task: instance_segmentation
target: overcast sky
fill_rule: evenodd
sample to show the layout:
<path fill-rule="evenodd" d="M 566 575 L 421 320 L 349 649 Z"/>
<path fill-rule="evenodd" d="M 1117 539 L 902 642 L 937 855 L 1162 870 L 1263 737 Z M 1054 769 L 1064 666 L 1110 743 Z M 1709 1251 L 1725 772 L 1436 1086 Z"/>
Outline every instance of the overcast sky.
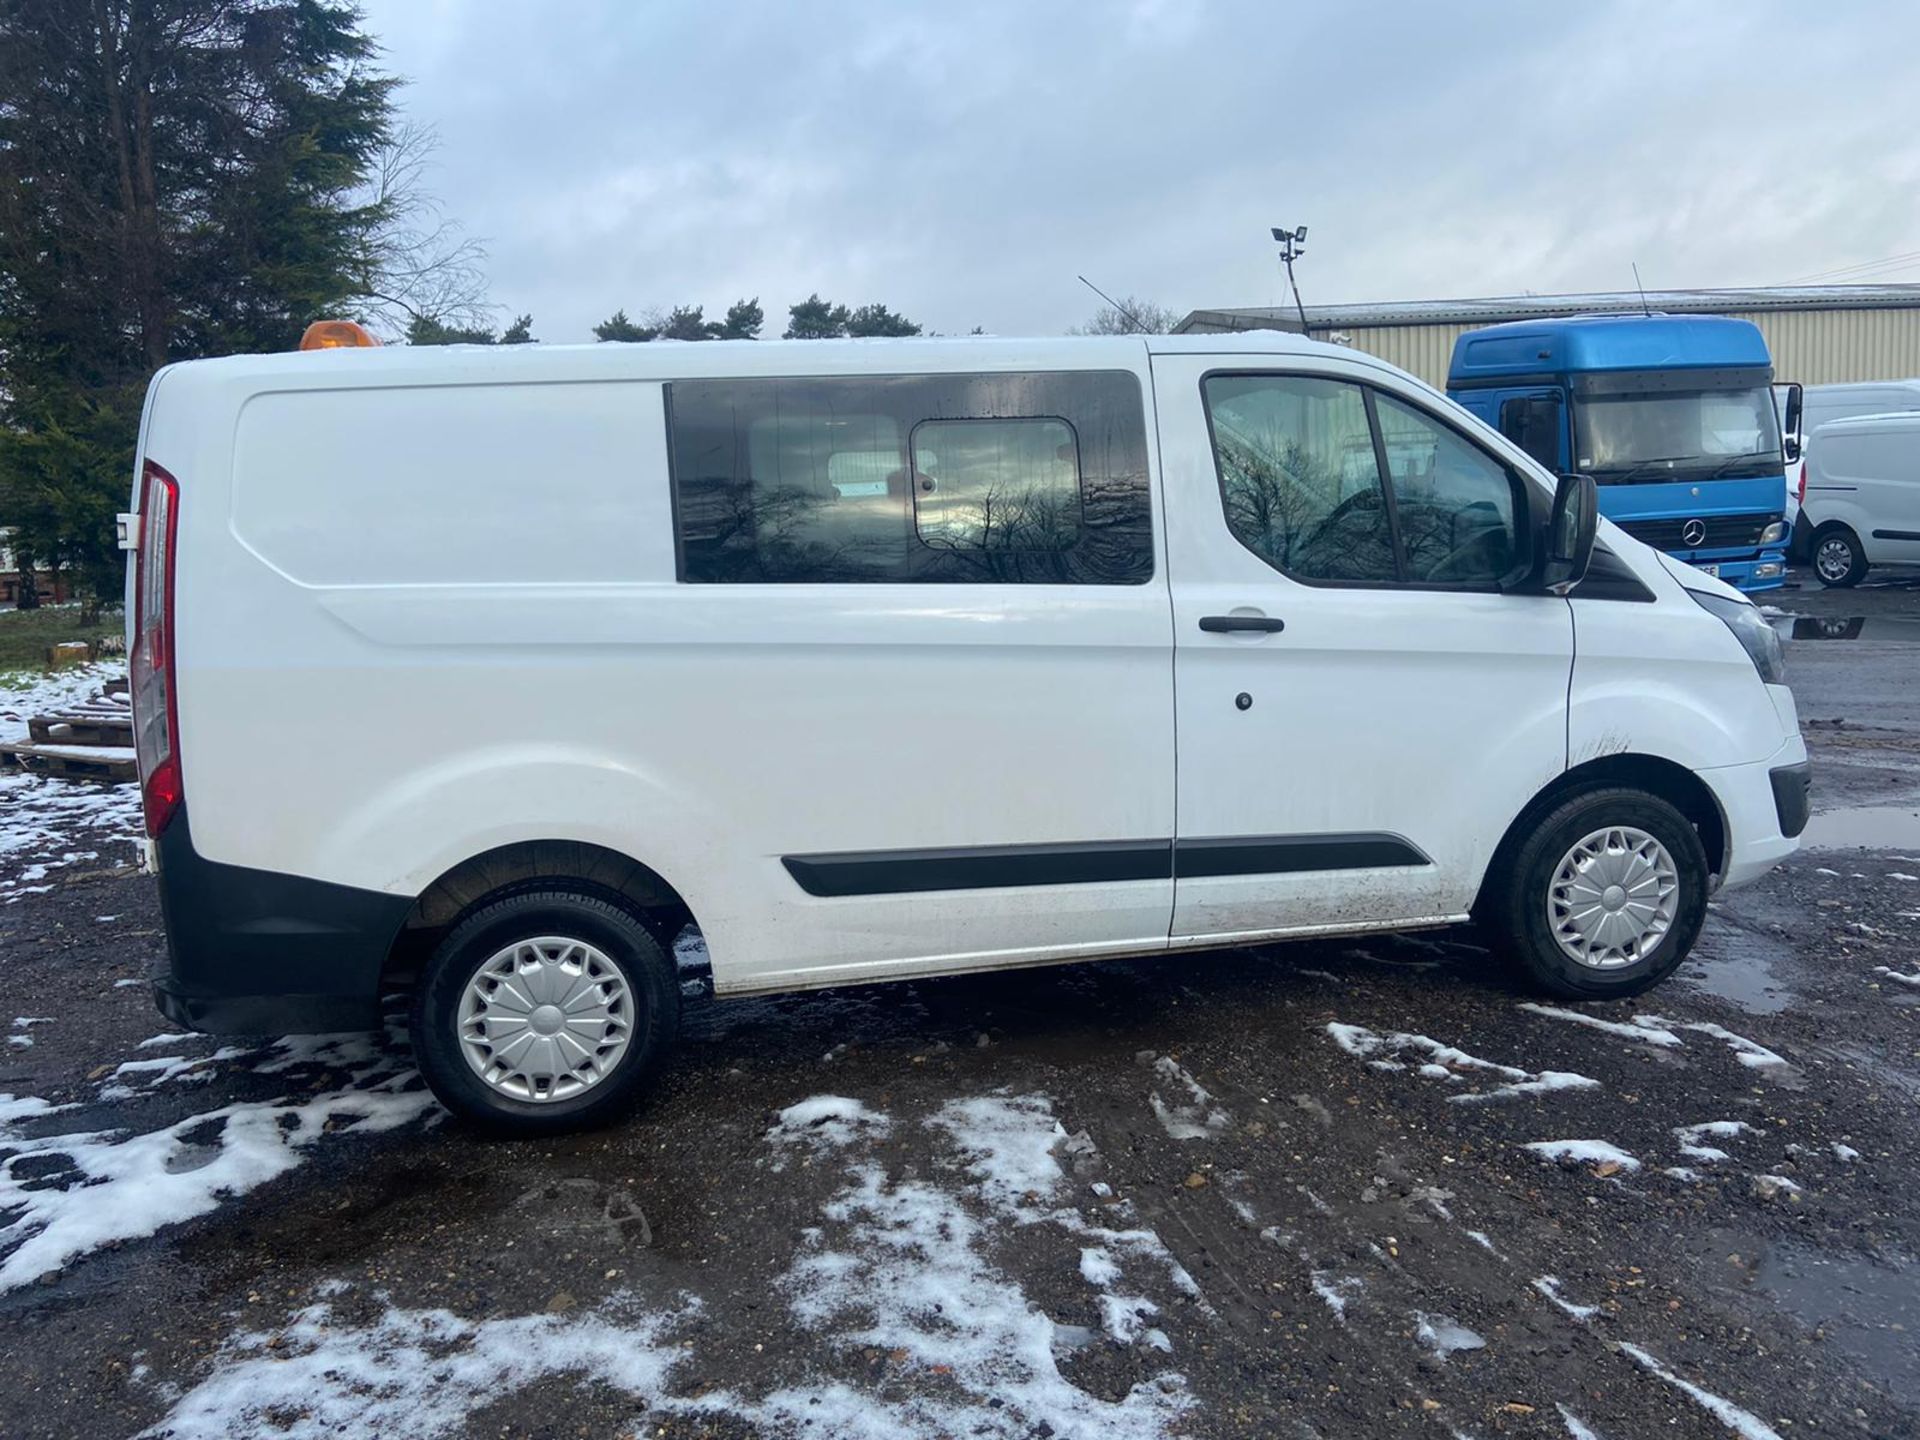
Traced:
<path fill-rule="evenodd" d="M 1074 276 L 1179 309 L 1283 303 L 1270 226 L 1311 226 L 1299 280 L 1308 303 L 1631 288 L 1633 260 L 1648 288 L 1780 284 L 1899 255 L 1913 260 L 1863 279 L 1920 280 L 1920 4 L 1586 1 L 1577 5 L 1156 0 L 1125 3 L 809 0 L 805 3 L 449 0 L 362 0 L 410 117 L 432 124 L 442 140 L 433 185 L 448 211 L 488 243 L 491 293 L 502 314 L 531 310 L 540 339 L 581 340 L 608 313 L 759 296 L 776 336 L 789 304 L 814 290 L 849 305 L 879 299 L 941 332 L 1058 333 L 1099 306 Z"/>

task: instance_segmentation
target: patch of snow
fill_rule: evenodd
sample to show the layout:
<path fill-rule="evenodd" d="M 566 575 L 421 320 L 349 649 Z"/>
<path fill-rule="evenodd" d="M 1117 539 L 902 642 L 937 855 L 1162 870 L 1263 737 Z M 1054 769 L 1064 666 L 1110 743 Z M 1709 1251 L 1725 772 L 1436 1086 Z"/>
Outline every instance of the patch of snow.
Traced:
<path fill-rule="evenodd" d="M 1889 967 L 1883 966 L 1876 966 L 1876 973 L 1887 979 L 1902 985 L 1920 988 L 1920 971 L 1910 975 L 1898 972 Z"/>
<path fill-rule="evenodd" d="M 1667 1177 L 1683 1183 L 1697 1183 L 1701 1178 L 1698 1172 L 1688 1167 L 1675 1166 L 1666 1168 L 1661 1172 Z"/>
<path fill-rule="evenodd" d="M 14 1028 L 30 1028 L 37 1025 L 53 1023 L 54 1017 L 46 1016 L 20 1016 L 11 1021 Z"/>
<path fill-rule="evenodd" d="M 1150 1105 L 1166 1132 L 1177 1141 L 1212 1138 L 1225 1130 L 1230 1123 L 1230 1117 L 1225 1111 L 1214 1106 L 1212 1095 L 1195 1081 L 1191 1074 L 1170 1057 L 1162 1055 L 1153 1060 L 1153 1068 L 1164 1080 L 1185 1090 L 1188 1098 L 1183 1102 L 1168 1106 L 1157 1089 L 1150 1093 Z"/>
<path fill-rule="evenodd" d="M 122 978 L 114 982 L 114 988 L 129 988 L 147 985 L 152 982 L 139 978 Z"/>
<path fill-rule="evenodd" d="M 1342 1050 L 1376 1068 L 1399 1071 L 1408 1067 L 1398 1056 L 1423 1055 L 1429 1059 L 1416 1070 L 1423 1077 L 1458 1081 L 1464 1078 L 1459 1072 L 1481 1072 L 1501 1077 L 1506 1083 L 1484 1091 L 1474 1091 L 1448 1097 L 1451 1103 L 1475 1104 L 1562 1090 L 1596 1088 L 1600 1082 L 1574 1073 L 1554 1071 L 1532 1072 L 1521 1068 L 1489 1061 L 1423 1035 L 1404 1032 L 1376 1032 L 1363 1026 L 1332 1022 L 1324 1028 Z"/>
<path fill-rule="evenodd" d="M 1309 1277 L 1311 1287 L 1333 1313 L 1335 1318 L 1344 1322 L 1347 1305 L 1364 1287 L 1361 1278 L 1353 1276 L 1340 1277 L 1327 1270 L 1312 1270 Z"/>
<path fill-rule="evenodd" d="M 1888 872 L 1888 878 L 1899 881 L 1914 883 L 1920 883 L 1920 876 L 1903 872 Z"/>
<path fill-rule="evenodd" d="M 1782 1440 L 1777 1432 L 1754 1415 L 1731 1402 L 1689 1382 L 1669 1369 L 1643 1348 L 1622 1342 L 1619 1348 L 1656 1377 L 1680 1390 L 1744 1440 Z"/>
<path fill-rule="evenodd" d="M 1124 1346 L 1129 1345 L 1142 1338 L 1147 1327 L 1146 1322 L 1158 1313 L 1158 1306 L 1144 1297 L 1103 1294 L 1098 1299 L 1103 1331 L 1115 1342 Z"/>
<path fill-rule="evenodd" d="M 1682 1023 L 1680 1028 L 1699 1033 L 1721 1040 L 1734 1050 L 1740 1063 L 1750 1068 L 1791 1068 L 1783 1057 L 1759 1044 L 1711 1022 L 1695 1021 Z"/>
<path fill-rule="evenodd" d="M 1755 1188 L 1766 1198 L 1778 1194 L 1802 1194 L 1802 1187 L 1790 1178 L 1775 1174 L 1761 1174 L 1754 1177 Z"/>
<path fill-rule="evenodd" d="M 1020 1215 L 1031 1197 L 1044 1200 L 1054 1195 L 1065 1177 L 1053 1150 L 1067 1135 L 1053 1116 L 1050 1099 L 1041 1095 L 998 1094 L 948 1102 L 926 1122 L 930 1127 L 945 1132 L 964 1157 L 965 1168 L 991 1203 L 1009 1213 Z"/>
<path fill-rule="evenodd" d="M 49 892 L 54 886 L 40 883 L 57 870 L 100 858 L 105 847 L 129 847 L 118 860 L 133 861 L 144 838 L 137 784 L 130 782 L 112 783 L 75 781 L 21 771 L 0 772 L 0 870 L 0 899 L 11 905 L 28 894 Z M 95 664 L 40 677 L 20 689 L 0 688 L 0 742 L 27 739 L 27 721 L 37 714 L 70 709 L 88 698 L 111 677 L 125 674 L 124 664 Z"/>
<path fill-rule="evenodd" d="M 647 1405 L 661 1403 L 669 1375 L 691 1352 L 668 1342 L 670 1328 L 698 1311 L 689 1301 L 678 1312 L 650 1313 L 630 1296 L 622 1296 L 576 1317 L 544 1314 L 480 1321 L 469 1321 L 443 1309 L 388 1308 L 368 1326 L 342 1323 L 327 1300 L 308 1306 L 276 1334 L 248 1332 L 229 1340 L 215 1357 L 211 1374 L 181 1397 L 162 1421 L 143 1434 L 178 1440 L 247 1440 L 266 1433 L 288 1440 L 315 1440 L 342 1435 L 380 1436 L 385 1440 L 433 1440 L 463 1430 L 471 1413 L 512 1392 L 549 1378 L 569 1375 L 608 1387 Z"/>
<path fill-rule="evenodd" d="M 20 1049 L 29 1048 L 34 1044 L 33 1037 L 29 1034 L 7 1035 L 7 1043 L 10 1047 Z"/>
<path fill-rule="evenodd" d="M 890 1129 L 889 1117 L 870 1110 L 859 1100 L 835 1095 L 818 1095 L 788 1106 L 779 1112 L 766 1138 L 777 1147 L 804 1145 L 816 1152 L 844 1147 L 861 1138 L 883 1138 Z"/>
<path fill-rule="evenodd" d="M 436 1103 L 404 1062 L 379 1050 L 370 1037 L 352 1037 L 367 1044 L 373 1059 L 354 1068 L 349 1086 L 301 1100 L 281 1099 L 233 1104 L 148 1132 L 131 1134 L 122 1129 L 26 1137 L 9 1133 L 6 1158 L 0 1162 L 0 1247 L 9 1251 L 0 1267 L 0 1292 L 32 1282 L 105 1245 L 152 1235 L 163 1227 L 212 1212 L 226 1199 L 246 1193 L 301 1165 L 323 1136 L 344 1129 L 364 1135 L 399 1128 L 436 1109 Z M 62 1108 L 29 1099 L 0 1108 L 0 1120 L 35 1120 Z M 288 1041 L 280 1041 L 265 1053 L 276 1058 L 253 1064 L 255 1074 L 275 1071 Z M 317 1043 L 343 1037 L 300 1037 L 300 1049 L 322 1049 Z M 66 1162 L 49 1185 L 46 1158 Z"/>
<path fill-rule="evenodd" d="M 1731 1159 L 1725 1150 L 1700 1143 L 1707 1138 L 1733 1138 L 1753 1131 L 1753 1127 L 1745 1122 L 1735 1121 L 1713 1121 L 1675 1127 L 1673 1131 L 1681 1154 L 1697 1161 L 1716 1163 Z"/>
<path fill-rule="evenodd" d="M 1567 1165 L 1578 1164 L 1612 1164 L 1630 1172 L 1639 1170 L 1641 1163 L 1636 1157 L 1603 1140 L 1591 1139 L 1575 1139 L 1526 1143 L 1523 1147 L 1549 1162 Z"/>
<path fill-rule="evenodd" d="M 1105 1288 L 1119 1278 L 1120 1271 L 1109 1252 L 1101 1247 L 1087 1247 L 1081 1249 L 1079 1267 L 1083 1280 L 1097 1288 Z"/>
<path fill-rule="evenodd" d="M 1414 1312 L 1416 1324 L 1415 1340 L 1442 1362 L 1452 1353 L 1482 1349 L 1486 1344 L 1485 1337 L 1447 1317 Z"/>
<path fill-rule="evenodd" d="M 1600 1434 L 1582 1421 L 1563 1404 L 1556 1407 L 1567 1429 L 1570 1440 L 1604 1440 Z"/>
<path fill-rule="evenodd" d="M 1832 1145 L 1832 1150 L 1836 1158 L 1845 1163 L 1851 1163 L 1859 1159 L 1861 1152 L 1854 1148 L 1835 1141 Z"/>
<path fill-rule="evenodd" d="M 1487 1252 L 1499 1258 L 1504 1259 L 1491 1240 L 1484 1232 L 1477 1230 L 1469 1230 L 1465 1232 L 1468 1238 Z"/>
<path fill-rule="evenodd" d="M 136 1048 L 147 1049 L 171 1046 L 193 1041 L 199 1037 L 190 1033 L 156 1035 L 139 1042 Z"/>
<path fill-rule="evenodd" d="M 1555 1275 L 1543 1275 L 1531 1281 L 1532 1287 L 1559 1309 L 1573 1319 L 1584 1324 L 1600 1313 L 1599 1306 L 1580 1304 L 1570 1301 L 1559 1292 L 1560 1281 Z"/>
<path fill-rule="evenodd" d="M 1664 1023 L 1649 1017 L 1636 1016 L 1629 1022 L 1614 1022 L 1580 1011 L 1533 1002 L 1522 1002 L 1516 1007 L 1525 1012 L 1578 1024 L 1618 1037 L 1663 1048 L 1679 1048 L 1683 1043 L 1681 1037 L 1666 1027 Z"/>

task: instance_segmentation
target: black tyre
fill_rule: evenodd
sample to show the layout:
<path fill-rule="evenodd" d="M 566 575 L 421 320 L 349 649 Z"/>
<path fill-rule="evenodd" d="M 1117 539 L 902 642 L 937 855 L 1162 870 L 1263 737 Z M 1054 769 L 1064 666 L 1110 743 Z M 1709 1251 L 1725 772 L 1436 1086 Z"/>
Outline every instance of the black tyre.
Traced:
<path fill-rule="evenodd" d="M 559 889 L 516 894 L 484 906 L 461 921 L 436 948 L 413 1001 L 411 1030 L 418 1063 L 434 1094 L 455 1114 L 501 1134 L 533 1136 L 590 1128 L 629 1111 L 676 1039 L 680 996 L 673 964 L 639 920 L 616 903 Z"/>
<path fill-rule="evenodd" d="M 1575 794 L 1544 813 L 1495 860 L 1501 873 L 1490 873 L 1478 916 L 1492 944 L 1540 990 L 1567 999 L 1623 998 L 1644 992 L 1668 976 L 1689 953 L 1703 924 L 1710 881 L 1709 863 L 1697 831 L 1673 805 L 1644 791 L 1611 787 Z"/>
<path fill-rule="evenodd" d="M 1833 522 L 1820 528 L 1812 538 L 1810 560 L 1816 577 L 1826 586 L 1836 588 L 1849 588 L 1858 584 L 1867 574 L 1869 566 L 1857 534 L 1844 524 Z"/>

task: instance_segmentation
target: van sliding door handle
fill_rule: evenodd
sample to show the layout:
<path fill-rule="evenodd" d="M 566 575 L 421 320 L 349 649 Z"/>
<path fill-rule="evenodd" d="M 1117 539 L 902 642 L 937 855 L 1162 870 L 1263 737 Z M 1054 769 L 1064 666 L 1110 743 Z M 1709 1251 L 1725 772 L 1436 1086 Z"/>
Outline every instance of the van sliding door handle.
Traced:
<path fill-rule="evenodd" d="M 1285 621 L 1271 616 L 1237 615 L 1204 616 L 1199 619 L 1199 629 L 1209 633 L 1259 632 L 1268 633 L 1279 633 L 1285 629 Z"/>

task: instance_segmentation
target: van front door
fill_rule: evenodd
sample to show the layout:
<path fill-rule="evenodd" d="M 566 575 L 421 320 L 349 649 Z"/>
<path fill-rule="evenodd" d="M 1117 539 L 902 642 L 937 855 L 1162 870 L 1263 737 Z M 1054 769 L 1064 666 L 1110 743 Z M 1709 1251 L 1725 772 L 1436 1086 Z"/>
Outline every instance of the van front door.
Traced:
<path fill-rule="evenodd" d="M 1444 403 L 1374 366 L 1328 359 L 1299 369 L 1277 357 L 1165 355 L 1153 359 L 1166 495 L 1175 652 L 1177 779 L 1174 944 L 1461 919 L 1471 904 L 1492 851 L 1525 803 L 1566 766 L 1566 707 L 1573 652 L 1571 608 L 1564 599 L 1500 591 L 1531 555 L 1534 505 L 1515 471 L 1446 416 Z"/>

